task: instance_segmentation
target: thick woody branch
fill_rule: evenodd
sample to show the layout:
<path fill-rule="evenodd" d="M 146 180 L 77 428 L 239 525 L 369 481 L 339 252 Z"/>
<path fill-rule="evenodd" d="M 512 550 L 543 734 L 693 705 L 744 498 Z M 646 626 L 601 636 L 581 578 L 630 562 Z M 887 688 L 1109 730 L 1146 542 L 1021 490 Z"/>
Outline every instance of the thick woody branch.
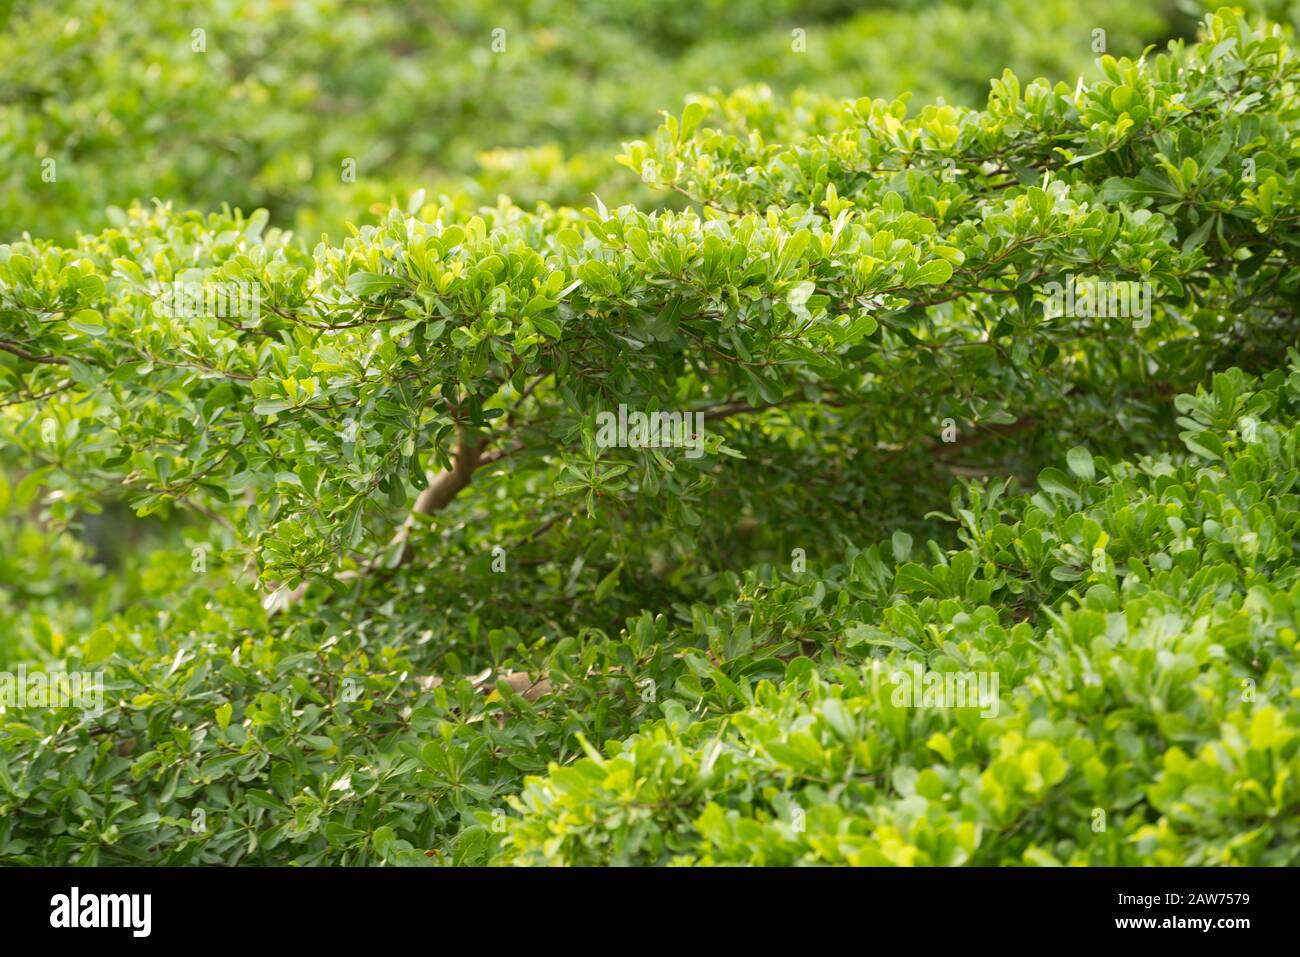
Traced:
<path fill-rule="evenodd" d="M 481 463 L 488 439 L 475 439 L 470 437 L 464 428 L 458 428 L 456 449 L 450 470 L 439 473 L 419 495 L 412 509 L 413 515 L 407 519 L 395 537 L 393 544 L 401 548 L 395 564 L 402 565 L 410 561 L 413 553 L 410 538 L 411 531 L 416 521 L 414 515 L 429 515 L 442 510 L 471 482 L 474 473 Z"/>
<path fill-rule="evenodd" d="M 473 439 L 462 426 L 457 433 L 457 447 L 452 459 L 452 468 L 433 477 L 418 497 L 412 512 L 392 539 L 388 550 L 397 549 L 397 556 L 391 567 L 396 568 L 409 562 L 413 556 L 413 547 L 410 540 L 411 531 L 416 523 L 415 515 L 429 515 L 444 509 L 470 482 L 474 473 L 484 459 L 483 453 L 490 438 Z M 267 607 L 272 614 L 300 601 L 308 588 L 304 582 L 291 592 L 277 592 Z M 374 570 L 378 562 L 372 562 L 367 570 L 341 573 L 338 580 L 354 580 Z"/>

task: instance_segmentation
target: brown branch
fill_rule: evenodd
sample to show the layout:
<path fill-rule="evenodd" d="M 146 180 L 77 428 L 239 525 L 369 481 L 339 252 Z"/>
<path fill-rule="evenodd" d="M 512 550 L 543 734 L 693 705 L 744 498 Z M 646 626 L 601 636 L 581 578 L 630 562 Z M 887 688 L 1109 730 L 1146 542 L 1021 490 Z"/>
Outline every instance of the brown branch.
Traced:
<path fill-rule="evenodd" d="M 478 466 L 481 467 L 500 461 L 516 453 L 523 451 L 525 447 L 521 444 L 506 448 L 500 448 L 485 452 L 479 458 Z"/>
<path fill-rule="evenodd" d="M 1034 416 L 1026 416 L 1009 423 L 993 423 L 979 426 L 983 431 L 966 435 L 950 443 L 935 443 L 931 440 L 935 455 L 944 456 L 981 444 L 993 438 L 1006 437 L 1031 429 L 1039 423 Z"/>
<path fill-rule="evenodd" d="M 760 412 L 790 405 L 806 404 L 818 407 L 841 408 L 845 404 L 829 397 L 814 400 L 796 393 L 784 397 L 774 402 L 768 402 L 755 405 L 747 401 L 741 400 L 722 403 L 692 410 L 693 413 L 703 413 L 706 421 L 710 421 L 728 418 L 734 415 Z"/>
<path fill-rule="evenodd" d="M 68 360 L 62 357 L 54 356 L 41 356 L 30 353 L 18 346 L 4 340 L 0 340 L 0 350 L 6 351 L 27 361 L 44 364 L 59 365 L 69 365 Z"/>
<path fill-rule="evenodd" d="M 39 394 L 29 394 L 27 397 L 9 400 L 0 403 L 0 408 L 41 400 L 71 389 L 75 384 L 75 382 L 70 382 L 63 385 Z"/>
<path fill-rule="evenodd" d="M 691 411 L 703 414 L 706 421 L 726 418 L 732 415 L 754 412 L 776 407 L 789 400 L 784 399 L 778 402 L 763 404 L 756 406 L 746 401 L 734 401 Z"/>
<path fill-rule="evenodd" d="M 519 412 L 524 402 L 541 384 L 544 380 L 552 374 L 549 370 L 540 373 L 522 390 L 513 406 L 507 414 L 506 423 L 507 428 L 513 427 L 516 421 Z"/>
<path fill-rule="evenodd" d="M 450 471 L 440 473 L 418 497 L 412 511 L 417 514 L 430 514 L 445 508 L 454 497 L 469 484 L 487 443 L 486 439 L 472 442 L 463 428 L 457 432 L 457 447 Z"/>
<path fill-rule="evenodd" d="M 439 473 L 419 495 L 412 509 L 412 514 L 399 530 L 392 543 L 399 546 L 400 550 L 395 564 L 399 566 L 408 563 L 413 556 L 410 534 L 415 522 L 414 515 L 429 515 L 442 510 L 470 483 L 483 458 L 483 453 L 490 439 L 486 437 L 474 440 L 463 426 L 457 426 L 457 446 L 450 470 Z"/>
<path fill-rule="evenodd" d="M 414 515 L 427 515 L 442 510 L 465 488 L 469 485 L 474 473 L 483 462 L 485 449 L 491 437 L 473 440 L 463 426 L 458 426 L 456 451 L 452 459 L 452 468 L 435 476 L 418 497 L 410 515 L 398 530 L 387 549 L 380 550 L 364 569 L 342 573 L 337 577 L 341 581 L 355 581 L 373 573 L 380 564 L 380 556 L 394 548 L 399 549 L 396 560 L 389 567 L 390 572 L 410 561 L 414 554 L 410 536 L 416 521 Z M 277 599 L 266 606 L 272 615 L 298 602 L 306 592 L 309 584 L 305 581 L 292 591 L 277 595 Z M 332 593 L 322 600 L 327 603 L 333 598 Z"/>
<path fill-rule="evenodd" d="M 180 498 L 178 501 L 212 522 L 220 525 L 230 531 L 235 532 L 234 528 L 228 520 L 222 516 L 210 510 L 196 502 L 188 498 Z"/>

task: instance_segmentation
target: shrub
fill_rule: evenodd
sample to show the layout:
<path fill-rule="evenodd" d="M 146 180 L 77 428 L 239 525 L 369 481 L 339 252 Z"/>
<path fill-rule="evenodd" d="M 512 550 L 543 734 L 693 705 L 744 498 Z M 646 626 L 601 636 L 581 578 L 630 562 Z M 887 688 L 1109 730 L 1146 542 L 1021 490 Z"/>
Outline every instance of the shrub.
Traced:
<path fill-rule="evenodd" d="M 723 647 L 685 653 L 695 682 L 681 681 L 661 720 L 574 763 L 526 780 L 501 860 L 526 863 L 985 864 L 1295 864 L 1300 727 L 1293 704 L 1300 690 L 1295 660 L 1300 582 L 1296 559 L 1299 378 L 1294 364 L 1290 378 L 1270 376 L 1271 389 L 1254 392 L 1237 369 L 1215 377 L 1212 392 L 1178 397 L 1191 461 L 1178 466 L 1167 456 L 1111 464 L 1076 448 L 1069 470 L 1045 469 L 1034 496 L 1005 497 L 1001 483 L 954 498 L 964 544 L 925 564 L 911 561 L 908 539 L 850 554 L 837 575 L 750 581 L 756 599 L 736 609 L 730 632 L 751 627 L 753 645 L 784 644 L 783 667 L 753 683 L 753 655 Z M 902 674 L 996 674 L 992 695 L 966 706 L 908 700 Z M 758 626 L 783 621 L 800 645 Z M 769 605 L 811 613 L 803 623 Z M 712 706 L 700 718 L 695 698 Z"/>
<path fill-rule="evenodd" d="M 798 94 L 786 106 L 762 88 L 693 97 L 646 140 L 626 143 L 618 161 L 675 203 L 569 208 L 416 196 L 342 239 L 306 247 L 268 214 L 135 206 L 74 241 L 29 237 L 0 247 L 0 428 L 8 464 L 24 473 L 5 496 L 4 664 L 104 672 L 105 709 L 11 708 L 0 714 L 0 861 L 28 863 L 1293 863 L 1295 802 L 1293 567 L 1297 366 L 1281 372 L 1296 325 L 1295 59 L 1284 31 L 1225 10 L 1206 18 L 1199 41 L 1135 59 L 1102 56 L 1094 82 L 994 80 L 986 108 Z M 162 522 L 108 588 L 74 532 L 123 493 L 135 514 Z M 897 704 L 895 674 L 912 670 L 998 680 L 981 707 Z M 673 416 L 698 428 L 657 447 L 610 430 L 636 416 Z M 1139 292 L 1120 314 L 1054 295 L 1081 282 Z M 665 22 L 664 47 L 713 9 L 686 5 Z"/>

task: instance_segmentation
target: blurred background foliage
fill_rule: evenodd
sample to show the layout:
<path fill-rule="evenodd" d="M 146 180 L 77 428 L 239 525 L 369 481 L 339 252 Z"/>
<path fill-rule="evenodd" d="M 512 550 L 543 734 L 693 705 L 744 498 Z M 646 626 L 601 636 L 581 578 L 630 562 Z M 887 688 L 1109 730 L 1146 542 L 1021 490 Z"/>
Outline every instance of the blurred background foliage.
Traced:
<path fill-rule="evenodd" d="M 1118 57 L 1190 32 L 1195 19 L 1170 0 L 1001 0 L 847 2 L 644 0 L 389 2 L 385 0 L 183 0 L 174 3 L 73 0 L 8 4 L 0 50 L 0 240 L 24 233 L 64 242 L 109 223 L 112 208 L 157 198 L 187 209 L 266 208 L 277 226 L 296 226 L 307 239 L 365 221 L 418 187 L 492 203 L 501 192 L 520 204 L 587 204 L 593 191 L 611 206 L 629 199 L 651 206 L 655 201 L 611 161 L 621 140 L 642 134 L 691 94 L 763 83 L 781 98 L 799 89 L 825 95 L 888 97 L 909 89 L 920 103 L 937 98 L 980 106 L 991 78 L 1007 66 L 1022 76 L 1095 77 L 1093 29 L 1105 29 L 1105 49 Z M 45 158 L 56 162 L 57 182 L 42 179 Z M 355 182 L 342 181 L 346 161 L 354 163 Z"/>

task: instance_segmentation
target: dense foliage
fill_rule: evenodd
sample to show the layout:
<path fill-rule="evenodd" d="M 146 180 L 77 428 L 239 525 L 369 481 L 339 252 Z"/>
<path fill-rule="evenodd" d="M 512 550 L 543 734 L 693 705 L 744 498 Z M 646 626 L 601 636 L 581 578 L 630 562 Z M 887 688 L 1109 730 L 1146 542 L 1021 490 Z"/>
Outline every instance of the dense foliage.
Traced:
<path fill-rule="evenodd" d="M 1033 75 L 1070 75 L 1091 66 L 1092 29 L 1103 29 L 1108 50 L 1133 53 L 1189 20 L 1163 3 L 1093 0 L 1086 12 L 1067 0 L 1002 0 L 992 7 L 977 0 L 892 0 L 860 6 L 850 0 L 792 0 L 608 2 L 597 0 L 460 1 L 433 5 L 419 0 L 236 0 L 219 4 L 196 0 L 151 4 L 146 17 L 132 0 L 21 1 L 0 5 L 0 65 L 0 240 L 30 233 L 64 241 L 113 221 L 109 208 L 158 197 L 205 210 L 266 208 L 281 225 L 296 223 L 308 238 L 365 218 L 421 185 L 477 203 L 507 193 L 522 203 L 588 203 L 594 189 L 608 202 L 650 198 L 611 161 L 621 139 L 638 135 L 690 93 L 762 82 L 783 93 L 799 87 L 846 96 L 892 96 L 902 90 L 974 104 L 987 93 L 987 78 L 1008 67 Z"/>
<path fill-rule="evenodd" d="M 50 191 L 36 166 L 5 199 L 14 240 L 0 248 L 0 416 L 8 478 L 0 492 L 0 667 L 103 672 L 105 709 L 10 707 L 0 712 L 0 863 L 1296 864 L 1300 769 L 1296 530 L 1300 520 L 1300 354 L 1296 354 L 1298 73 L 1289 30 L 1224 9 L 1160 53 L 1142 47 L 1182 15 L 1139 5 L 902 3 L 875 14 L 788 4 L 523 5 L 501 23 L 530 41 L 491 59 L 498 5 L 463 4 L 444 18 L 401 5 L 317 2 L 213 24 L 196 62 L 185 3 L 155 23 L 91 32 L 116 4 L 90 2 L 82 20 L 34 6 L 4 41 L 33 68 L 0 99 L 14 155 L 59 141 L 79 158 Z M 609 444 L 602 425 L 633 409 L 702 424 L 698 447 Z M 898 700 L 898 675 L 978 675 L 993 688 L 978 704 Z M 1142 292 L 1140 311 L 1053 307 L 1053 291 L 1080 282 Z M 152 137 L 178 110 L 228 149 Z M 306 228 L 348 217 L 365 223 L 313 244 L 284 229 L 292 216 Z M 141 74 L 111 81 L 116 56 L 156 58 L 167 85 Z M 897 25 L 954 38 L 921 63 Z M 632 129 L 695 89 L 646 139 L 595 149 Z M 336 163 L 364 149 L 384 171 L 339 183 Z M 476 174 L 472 154 L 485 143 L 522 148 Z M 431 59 L 469 36 L 483 42 L 483 57 Z M 413 89 L 443 121 L 411 125 Z M 137 131 L 90 136 L 86 115 Z M 1086 67 L 1097 26 L 1113 50 Z M 980 109 L 972 70 L 996 76 Z M 1061 77 L 1022 82 L 1008 63 Z M 37 37 L 58 37 L 61 56 L 39 55 Z M 937 98 L 925 106 L 894 95 L 908 87 Z M 789 49 L 807 17 L 809 53 Z M 429 169 L 431 192 L 405 189 Z"/>

